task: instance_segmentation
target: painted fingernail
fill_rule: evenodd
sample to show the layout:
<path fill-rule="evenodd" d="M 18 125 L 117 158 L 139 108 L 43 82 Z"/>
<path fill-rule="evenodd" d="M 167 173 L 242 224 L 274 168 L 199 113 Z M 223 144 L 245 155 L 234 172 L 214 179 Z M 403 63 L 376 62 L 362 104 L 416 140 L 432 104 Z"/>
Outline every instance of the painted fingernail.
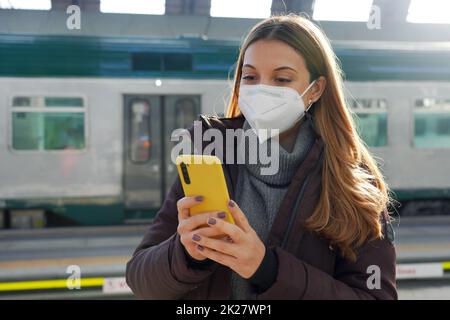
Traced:
<path fill-rule="evenodd" d="M 234 203 L 231 199 L 230 201 L 229 199 L 228 206 L 233 207 L 236 205 Z"/>
<path fill-rule="evenodd" d="M 199 241 L 201 238 L 199 235 L 195 234 L 192 236 L 192 239 L 195 241 Z"/>
<path fill-rule="evenodd" d="M 208 224 L 213 225 L 215 225 L 217 221 L 216 220 L 215 218 L 210 217 L 208 220 Z"/>
<path fill-rule="evenodd" d="M 218 215 L 219 218 L 224 219 L 226 217 L 226 213 L 222 211 L 223 212 L 219 212 Z"/>
<path fill-rule="evenodd" d="M 200 245 L 197 245 L 197 249 L 201 251 L 205 250 L 204 249 L 204 247 Z"/>
<path fill-rule="evenodd" d="M 196 195 L 195 200 L 199 202 L 203 201 L 204 197 L 202 196 L 197 196 Z"/>

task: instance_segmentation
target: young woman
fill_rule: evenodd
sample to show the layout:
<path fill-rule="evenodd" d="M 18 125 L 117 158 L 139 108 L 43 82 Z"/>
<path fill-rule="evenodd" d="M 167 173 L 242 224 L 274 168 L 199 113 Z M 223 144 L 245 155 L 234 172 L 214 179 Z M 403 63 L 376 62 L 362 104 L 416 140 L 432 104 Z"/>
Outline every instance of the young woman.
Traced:
<path fill-rule="evenodd" d="M 152 299 L 396 299 L 395 252 L 386 209 L 389 203 L 387 187 L 376 163 L 358 135 L 344 99 L 341 74 L 335 56 L 325 35 L 310 20 L 291 15 L 268 18 L 255 26 L 244 41 L 237 64 L 231 100 L 227 110 L 227 118 L 201 116 L 201 129 L 214 128 L 221 130 L 244 128 L 260 129 L 264 123 L 271 128 L 279 128 L 279 170 L 273 175 L 262 175 L 260 163 L 228 164 L 223 165 L 231 200 L 228 205 L 237 224 L 231 224 L 223 220 L 224 213 L 210 212 L 189 217 L 189 209 L 202 201 L 202 195 L 195 197 L 184 197 L 179 178 L 174 184 L 163 205 L 131 260 L 127 264 L 127 282 L 137 297 Z M 219 234 L 227 234 L 225 239 L 212 238 Z"/>

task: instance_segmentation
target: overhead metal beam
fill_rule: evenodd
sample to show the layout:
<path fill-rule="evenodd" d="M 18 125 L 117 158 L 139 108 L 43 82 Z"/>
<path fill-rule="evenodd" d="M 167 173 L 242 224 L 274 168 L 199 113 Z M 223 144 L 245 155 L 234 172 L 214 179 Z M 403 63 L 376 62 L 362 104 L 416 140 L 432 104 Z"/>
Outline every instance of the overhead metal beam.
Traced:
<path fill-rule="evenodd" d="M 406 19 L 411 0 L 394 0 L 396 1 L 388 0 L 374 0 L 372 5 L 380 8 L 381 20 L 381 24 L 385 23 L 390 25 L 393 24 L 402 24 L 406 23 Z"/>
<path fill-rule="evenodd" d="M 121 14 L 113 15 L 92 11 L 83 12 L 81 30 L 71 30 L 66 27 L 67 13 L 63 10 L 42 11 L 16 10 L 0 10 L 0 33 L 7 34 L 30 34 L 63 35 L 106 36 L 164 38 L 162 39 L 177 38 L 181 35 L 206 35 L 209 39 L 232 40 L 240 41 L 245 33 L 262 19 L 217 18 L 206 15 L 199 16 L 187 15 L 137 15 Z M 405 1 L 399 10 L 403 11 L 403 15 L 391 13 L 395 7 L 381 7 L 381 23 L 380 28 L 369 28 L 366 22 L 347 22 L 325 21 L 316 22 L 324 29 L 327 36 L 334 41 L 366 41 L 439 42 L 449 43 L 450 35 L 450 28 L 445 24 L 432 24 L 406 23 L 405 19 L 409 5 Z M 384 4 L 403 2 L 405 0 L 386 0 Z M 65 2 L 71 4 L 72 0 Z M 378 4 L 384 5 L 376 0 Z"/>
<path fill-rule="evenodd" d="M 211 0 L 166 0 L 166 15 L 190 15 L 205 16 L 209 16 L 210 14 Z"/>
<path fill-rule="evenodd" d="M 314 0 L 272 0 L 271 14 L 274 15 L 293 13 L 298 14 L 300 13 L 308 15 L 310 17 L 312 17 L 313 9 L 313 4 Z"/>
<path fill-rule="evenodd" d="M 99 12 L 100 10 L 100 0 L 52 0 L 51 2 L 52 6 L 52 10 L 61 10 L 65 11 L 70 5 L 78 5 L 82 11 L 92 11 Z"/>

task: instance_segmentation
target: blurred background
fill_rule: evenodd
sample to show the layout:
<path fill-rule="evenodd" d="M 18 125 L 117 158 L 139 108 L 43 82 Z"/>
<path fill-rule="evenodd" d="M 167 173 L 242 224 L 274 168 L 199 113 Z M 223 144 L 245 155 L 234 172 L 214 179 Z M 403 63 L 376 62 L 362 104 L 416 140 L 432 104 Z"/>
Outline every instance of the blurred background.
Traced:
<path fill-rule="evenodd" d="M 176 175 L 176 169 L 170 159 L 172 130 L 190 125 L 200 113 L 222 115 L 229 93 L 240 42 L 253 25 L 272 14 L 305 13 L 321 26 L 331 41 L 345 74 L 346 95 L 362 136 L 375 155 L 399 205 L 395 217 L 398 286 L 400 299 L 450 299 L 450 1 L 440 0 L 77 0 L 0 0 L 0 299 L 70 299 L 133 298 L 124 280 L 125 265 L 161 204 Z"/>

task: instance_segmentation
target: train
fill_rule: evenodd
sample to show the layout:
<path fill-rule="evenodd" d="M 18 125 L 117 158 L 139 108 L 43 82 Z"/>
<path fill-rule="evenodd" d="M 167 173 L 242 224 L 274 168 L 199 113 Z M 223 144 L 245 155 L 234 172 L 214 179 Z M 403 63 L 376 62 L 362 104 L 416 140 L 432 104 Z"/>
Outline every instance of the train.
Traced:
<path fill-rule="evenodd" d="M 199 114 L 223 115 L 231 89 L 233 72 L 240 45 L 238 41 L 222 41 L 181 37 L 177 39 L 148 39 L 54 35 L 0 34 L 0 228 L 113 225 L 148 222 L 155 216 L 177 174 L 176 168 L 169 158 L 174 142 L 169 139 L 174 129 L 189 127 Z M 355 116 L 359 132 L 377 160 L 395 199 L 401 204 L 398 208 L 399 216 L 422 215 L 447 215 L 450 211 L 450 80 L 450 48 L 448 44 L 418 43 L 393 43 L 354 41 L 332 41 L 333 46 L 344 72 L 346 99 Z"/>

